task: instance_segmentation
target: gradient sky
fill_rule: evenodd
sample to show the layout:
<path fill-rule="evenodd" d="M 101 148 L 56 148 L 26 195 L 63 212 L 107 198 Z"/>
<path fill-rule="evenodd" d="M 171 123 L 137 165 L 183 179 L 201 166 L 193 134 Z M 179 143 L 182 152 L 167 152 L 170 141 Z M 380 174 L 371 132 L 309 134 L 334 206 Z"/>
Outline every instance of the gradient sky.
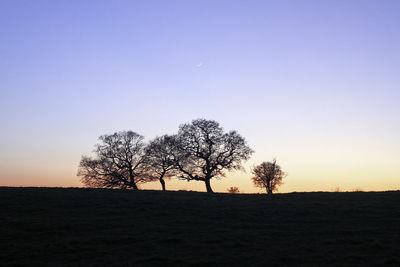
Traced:
<path fill-rule="evenodd" d="M 256 154 L 245 165 L 247 171 L 232 173 L 222 180 L 212 182 L 213 190 L 222 192 L 231 186 L 238 186 L 242 192 L 262 192 L 251 184 L 250 166 L 275 158 L 288 173 L 280 192 L 325 190 L 331 191 L 338 187 L 344 190 L 379 190 L 400 189 L 400 1 L 377 0 L 373 1 L 304 1 L 300 0 L 286 1 L 217 1 L 40 1 L 0 0 L 0 186 L 81 186 L 76 173 L 81 154 L 90 155 L 99 135 L 129 129 L 144 135 L 148 141 L 158 135 L 175 133 L 179 125 L 197 118 L 215 119 L 227 130 L 235 129 L 246 138 Z M 172 181 L 166 184 L 169 189 L 204 190 L 204 183 L 198 182 Z M 160 189 L 159 183 L 143 185 L 143 188 Z"/>

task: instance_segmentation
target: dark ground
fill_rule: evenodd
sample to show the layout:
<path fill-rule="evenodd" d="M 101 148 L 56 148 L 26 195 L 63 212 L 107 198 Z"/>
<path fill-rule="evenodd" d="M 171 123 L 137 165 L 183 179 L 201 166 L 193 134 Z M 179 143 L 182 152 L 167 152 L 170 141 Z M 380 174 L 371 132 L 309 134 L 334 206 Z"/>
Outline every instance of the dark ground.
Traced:
<path fill-rule="evenodd" d="M 199 266 L 207 265 L 230 266 L 290 265 L 303 266 L 353 266 L 400 265 L 400 192 L 306 193 L 276 194 L 271 197 L 264 195 L 248 195 L 212 194 L 189 192 L 129 191 L 90 189 L 22 188 L 10 188 L 0 187 L 0 265 L 11 266 L 140 266 L 166 265 Z"/>

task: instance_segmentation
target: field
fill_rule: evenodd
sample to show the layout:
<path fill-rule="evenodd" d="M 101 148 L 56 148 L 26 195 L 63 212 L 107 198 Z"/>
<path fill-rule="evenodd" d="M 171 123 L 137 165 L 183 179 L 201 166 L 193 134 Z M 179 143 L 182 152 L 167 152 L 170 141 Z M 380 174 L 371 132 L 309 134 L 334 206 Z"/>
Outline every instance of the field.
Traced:
<path fill-rule="evenodd" d="M 192 192 L 128 191 L 93 189 L 27 188 L 14 188 L 0 187 L 0 265 L 9 266 L 159 266 L 171 265 L 186 266 L 266 266 L 292 265 L 301 266 L 362 266 L 379 265 L 400 266 L 400 192 L 301 193 L 277 194 L 272 196 L 241 194 L 211 194 Z"/>

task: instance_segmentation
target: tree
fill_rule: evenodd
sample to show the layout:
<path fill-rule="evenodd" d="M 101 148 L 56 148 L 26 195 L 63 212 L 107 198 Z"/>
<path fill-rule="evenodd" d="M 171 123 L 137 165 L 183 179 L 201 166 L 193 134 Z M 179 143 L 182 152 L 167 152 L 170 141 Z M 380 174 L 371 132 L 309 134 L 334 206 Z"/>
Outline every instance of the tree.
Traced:
<path fill-rule="evenodd" d="M 143 141 L 144 137 L 132 131 L 123 131 L 108 135 L 99 136 L 100 144 L 96 144 L 94 152 L 97 156 L 94 158 L 83 156 L 80 162 L 77 175 L 81 176 L 81 180 L 84 185 L 90 187 L 117 188 L 138 190 L 137 184 L 148 180 L 145 174 L 145 164 L 144 149 L 145 145 Z"/>
<path fill-rule="evenodd" d="M 228 193 L 235 194 L 241 193 L 240 192 L 240 191 L 238 187 L 231 187 L 227 189 Z"/>
<path fill-rule="evenodd" d="M 149 143 L 145 150 L 146 157 L 146 161 L 148 168 L 149 175 L 153 180 L 157 180 L 161 183 L 163 191 L 166 191 L 164 178 L 169 178 L 173 176 L 176 172 L 174 171 L 176 170 L 173 159 L 173 154 L 174 144 L 172 141 L 172 136 L 165 135 L 156 138 Z"/>
<path fill-rule="evenodd" d="M 283 183 L 282 180 L 287 175 L 276 162 L 276 158 L 271 162 L 264 162 L 257 166 L 253 167 L 252 171 L 253 175 L 252 179 L 255 185 L 255 186 L 266 189 L 267 194 L 271 194 L 275 191 L 277 191 L 277 187 Z"/>
<path fill-rule="evenodd" d="M 173 136 L 174 144 L 173 157 L 175 165 L 179 171 L 179 178 L 189 180 L 204 181 L 208 193 L 213 192 L 209 181 L 213 178 L 220 178 L 225 176 L 225 171 L 242 169 L 242 162 L 249 159 L 253 151 L 246 143 L 245 139 L 234 130 L 224 134 L 223 130 L 215 120 L 196 119 L 189 123 L 181 125 L 177 135 Z"/>

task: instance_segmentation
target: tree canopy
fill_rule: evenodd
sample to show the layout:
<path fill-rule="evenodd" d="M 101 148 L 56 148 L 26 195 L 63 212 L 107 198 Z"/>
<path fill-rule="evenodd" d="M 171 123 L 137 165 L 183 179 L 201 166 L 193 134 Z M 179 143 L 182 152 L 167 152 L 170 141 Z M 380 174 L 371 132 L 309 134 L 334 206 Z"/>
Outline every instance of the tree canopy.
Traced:
<path fill-rule="evenodd" d="M 220 178 L 225 176 L 225 171 L 236 170 L 242 169 L 242 162 L 249 159 L 253 151 L 247 144 L 244 138 L 235 131 L 225 133 L 218 123 L 212 120 L 198 119 L 189 123 L 181 125 L 179 129 L 178 134 L 174 136 L 175 149 L 173 153 L 175 164 L 180 173 L 179 178 L 183 179 L 201 181 L 205 182 L 207 192 L 213 192 L 209 181 L 213 178 Z"/>
<path fill-rule="evenodd" d="M 173 158 L 174 143 L 171 136 L 165 135 L 157 137 L 148 144 L 145 150 L 146 158 L 146 165 L 148 169 L 147 171 L 151 179 L 160 181 L 163 191 L 167 190 L 166 189 L 165 182 L 164 178 L 169 178 L 176 174 L 176 169 Z"/>
<path fill-rule="evenodd" d="M 81 180 L 84 185 L 90 187 L 119 188 L 128 188 L 138 190 L 138 183 L 146 181 L 149 178 L 145 175 L 146 171 L 144 152 L 145 145 L 144 141 L 144 137 L 132 131 L 123 131 L 108 135 L 103 135 L 99 137 L 100 143 L 95 146 L 94 152 L 96 156 L 93 158 L 87 156 L 83 156 L 80 162 L 78 170 L 78 176 L 81 176 Z"/>
<path fill-rule="evenodd" d="M 253 167 L 252 172 L 254 176 L 252 178 L 254 185 L 261 188 L 265 188 L 267 194 L 271 194 L 277 190 L 282 183 L 283 178 L 287 175 L 276 162 L 276 158 L 271 162 L 262 162 L 260 165 Z"/>
<path fill-rule="evenodd" d="M 95 145 L 94 157 L 82 156 L 78 170 L 78 175 L 84 185 L 88 187 L 123 188 L 138 190 L 138 183 L 158 180 L 162 184 L 162 189 L 166 191 L 165 178 L 175 177 L 189 181 L 201 181 L 205 183 L 207 192 L 213 192 L 210 181 L 214 178 L 221 178 L 225 176 L 227 171 L 241 170 L 243 162 L 249 159 L 253 151 L 247 144 L 244 138 L 235 131 L 224 132 L 223 128 L 215 120 L 197 119 L 189 123 L 183 124 L 179 127 L 178 133 L 174 135 L 163 135 L 152 140 L 148 143 L 144 143 L 144 137 L 132 131 L 123 131 L 99 137 L 99 143 Z"/>

